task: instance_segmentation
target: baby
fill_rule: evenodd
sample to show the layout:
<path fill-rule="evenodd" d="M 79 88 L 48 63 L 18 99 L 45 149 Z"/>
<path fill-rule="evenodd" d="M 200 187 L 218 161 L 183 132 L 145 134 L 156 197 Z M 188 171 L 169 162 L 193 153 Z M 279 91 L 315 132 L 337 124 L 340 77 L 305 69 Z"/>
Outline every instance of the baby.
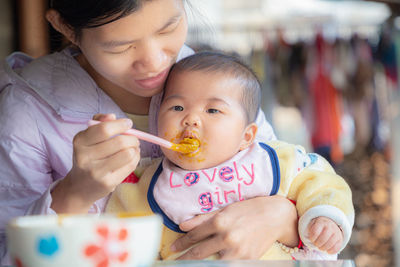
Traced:
<path fill-rule="evenodd" d="M 163 148 L 165 158 L 155 163 L 144 172 L 138 184 L 121 184 L 112 195 L 107 206 L 107 212 L 135 212 L 152 211 L 163 215 L 166 228 L 161 253 L 161 258 L 172 258 L 176 256 L 169 249 L 170 244 L 180 236 L 179 224 L 199 214 L 208 213 L 235 202 L 259 196 L 278 195 L 284 196 L 296 203 L 299 218 L 299 234 L 307 249 L 300 251 L 289 249 L 278 242 L 263 255 L 262 259 L 290 259 L 295 258 L 332 259 L 347 245 L 355 218 L 350 189 L 345 182 L 324 159 L 316 154 L 307 154 L 302 147 L 278 141 L 266 142 L 256 139 L 257 126 L 254 122 L 260 106 L 261 86 L 256 76 L 249 68 L 234 57 L 212 52 L 202 52 L 179 61 L 172 69 L 167 82 L 158 118 L 158 136 L 178 144 L 185 138 L 197 139 L 200 145 L 196 151 L 184 154 Z M 323 230 L 319 232 L 309 230 L 317 226 Z"/>

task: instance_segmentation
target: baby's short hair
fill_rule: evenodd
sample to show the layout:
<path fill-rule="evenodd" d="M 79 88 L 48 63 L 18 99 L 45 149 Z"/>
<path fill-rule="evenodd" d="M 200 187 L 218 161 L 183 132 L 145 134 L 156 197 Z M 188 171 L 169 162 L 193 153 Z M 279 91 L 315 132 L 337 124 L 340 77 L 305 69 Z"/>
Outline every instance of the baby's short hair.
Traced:
<path fill-rule="evenodd" d="M 222 73 L 230 76 L 238 80 L 238 81 L 242 86 L 241 104 L 245 111 L 246 115 L 247 123 L 255 122 L 260 106 L 261 96 L 261 85 L 256 75 L 251 68 L 241 61 L 238 57 L 232 56 L 218 52 L 204 51 L 205 52 L 200 52 L 185 58 L 176 63 L 172 68 L 169 77 L 178 70 L 178 72 L 187 71 L 203 71 L 213 73 Z"/>

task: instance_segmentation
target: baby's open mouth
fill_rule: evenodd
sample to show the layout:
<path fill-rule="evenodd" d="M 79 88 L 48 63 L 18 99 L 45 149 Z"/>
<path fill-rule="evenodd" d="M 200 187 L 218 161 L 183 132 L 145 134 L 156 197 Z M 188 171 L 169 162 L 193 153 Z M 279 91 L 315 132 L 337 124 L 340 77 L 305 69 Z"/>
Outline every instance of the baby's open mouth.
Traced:
<path fill-rule="evenodd" d="M 181 140 L 179 144 L 174 144 L 172 148 L 172 150 L 185 154 L 193 153 L 194 152 L 198 149 L 200 145 L 200 141 L 197 139 L 188 137 Z"/>

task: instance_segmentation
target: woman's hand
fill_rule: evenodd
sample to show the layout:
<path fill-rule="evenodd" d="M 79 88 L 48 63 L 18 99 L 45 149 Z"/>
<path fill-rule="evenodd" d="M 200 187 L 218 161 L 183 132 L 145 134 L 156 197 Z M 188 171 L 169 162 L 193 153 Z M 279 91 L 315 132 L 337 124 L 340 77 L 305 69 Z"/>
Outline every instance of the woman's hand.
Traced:
<path fill-rule="evenodd" d="M 181 224 L 180 228 L 188 233 L 173 243 L 171 250 L 180 251 L 190 248 L 186 253 L 182 255 L 179 259 L 203 259 L 216 253 L 219 253 L 221 259 L 259 259 L 271 246 L 274 242 L 278 240 L 288 246 L 296 246 L 298 242 L 297 221 L 297 212 L 294 205 L 290 201 L 283 197 L 277 196 L 260 197 L 234 203 L 216 212 L 198 216 Z"/>
<path fill-rule="evenodd" d="M 97 200 L 108 195 L 119 184 L 135 169 L 140 158 L 140 153 L 139 142 L 136 137 L 120 134 L 132 127 L 132 121 L 128 119 L 115 119 L 115 115 L 111 114 L 105 115 L 97 114 L 92 119 L 103 121 L 103 123 L 91 126 L 85 130 L 80 132 L 74 137 L 73 144 L 73 164 L 72 168 L 65 178 L 53 189 L 52 194 L 53 201 L 51 207 L 58 213 L 80 213 L 87 212 L 93 203 Z"/>

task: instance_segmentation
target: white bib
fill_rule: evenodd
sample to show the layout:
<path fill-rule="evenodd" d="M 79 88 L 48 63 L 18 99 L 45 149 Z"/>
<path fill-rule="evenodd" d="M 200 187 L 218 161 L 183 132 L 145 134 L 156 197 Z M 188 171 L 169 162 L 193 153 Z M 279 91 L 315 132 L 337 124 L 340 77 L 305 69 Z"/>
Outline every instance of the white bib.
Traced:
<path fill-rule="evenodd" d="M 279 191 L 280 177 L 279 164 L 277 156 L 274 150 L 266 144 L 261 143 L 257 143 L 242 151 L 229 160 L 215 167 L 207 169 L 192 171 L 184 170 L 178 167 L 165 158 L 160 167 L 153 177 L 149 188 L 148 197 L 149 203 L 153 211 L 164 216 L 164 223 L 166 220 L 171 224 L 179 224 L 199 214 L 207 213 L 224 207 L 232 203 L 260 196 L 275 195 Z M 172 229 L 167 223 L 166 225 Z"/>

